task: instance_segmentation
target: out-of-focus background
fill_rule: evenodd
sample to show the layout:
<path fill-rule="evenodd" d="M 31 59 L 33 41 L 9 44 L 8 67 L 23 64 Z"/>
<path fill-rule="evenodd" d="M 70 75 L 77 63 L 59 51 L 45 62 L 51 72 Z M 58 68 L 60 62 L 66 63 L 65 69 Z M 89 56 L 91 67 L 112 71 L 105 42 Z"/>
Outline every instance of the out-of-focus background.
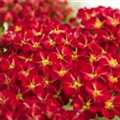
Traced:
<path fill-rule="evenodd" d="M 70 4 L 71 7 L 74 8 L 75 12 L 77 12 L 77 10 L 81 7 L 88 7 L 86 8 L 96 7 L 101 5 L 104 6 L 109 7 L 109 6 L 113 8 L 120 8 L 120 0 L 68 0 Z"/>
<path fill-rule="evenodd" d="M 120 0 L 68 0 L 70 5 L 74 10 L 75 14 L 76 14 L 79 8 L 85 7 L 90 8 L 94 7 L 103 6 L 115 8 L 119 8 L 120 10 Z M 101 118 L 97 118 L 95 119 L 93 120 L 107 120 L 109 119 Z M 113 118 L 115 119 L 111 119 L 114 120 L 120 120 L 120 118 L 118 117 Z"/>

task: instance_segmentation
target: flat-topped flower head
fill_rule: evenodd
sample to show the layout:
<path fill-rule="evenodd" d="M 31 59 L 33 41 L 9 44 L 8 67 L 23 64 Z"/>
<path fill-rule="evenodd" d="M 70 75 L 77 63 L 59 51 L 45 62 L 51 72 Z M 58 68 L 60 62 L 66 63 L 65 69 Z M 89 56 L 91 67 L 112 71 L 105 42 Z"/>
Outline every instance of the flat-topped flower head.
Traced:
<path fill-rule="evenodd" d="M 67 2 L 62 2 L 58 0 L 54 1 L 50 0 L 44 1 L 46 0 L 22 0 L 7 2 L 9 1 L 5 0 L 0 2 L 0 116 L 1 120 L 28 120 L 44 120 L 48 119 L 53 120 L 89 120 L 93 119 L 97 116 L 105 117 L 111 119 L 116 116 L 120 116 L 120 68 L 119 64 L 120 60 L 120 10 L 116 9 L 114 11 L 111 7 L 106 8 L 101 6 L 96 8 L 83 8 L 79 10 L 77 17 L 70 19 L 69 15 L 70 11 L 67 6 Z"/>

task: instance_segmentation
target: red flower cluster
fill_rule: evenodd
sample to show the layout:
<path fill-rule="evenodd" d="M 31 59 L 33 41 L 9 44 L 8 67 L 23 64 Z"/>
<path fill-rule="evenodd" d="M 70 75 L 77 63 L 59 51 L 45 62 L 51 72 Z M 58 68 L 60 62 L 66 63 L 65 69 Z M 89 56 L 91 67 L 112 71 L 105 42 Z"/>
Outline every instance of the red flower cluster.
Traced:
<path fill-rule="evenodd" d="M 22 5 L 27 7 L 22 7 L 22 13 L 15 18 L 9 26 L 7 33 L 0 36 L 0 120 L 13 120 L 11 119 L 19 120 L 89 120 L 98 116 L 109 118 L 109 119 L 114 118 L 115 115 L 120 116 L 120 49 L 119 36 L 120 32 L 119 28 L 120 24 L 120 11 L 109 8 L 100 7 L 92 9 L 80 9 L 76 18 L 71 20 L 68 24 L 62 24 L 58 21 L 59 17 L 57 15 L 56 19 L 52 19 L 49 17 L 50 3 L 42 1 L 44 5 L 49 5 L 43 7 L 43 11 L 36 15 L 27 15 L 28 11 L 31 13 L 39 9 L 40 5 L 33 1 L 29 3 L 27 0 L 26 4 L 17 2 L 13 4 L 13 8 L 4 14 L 5 15 L 10 11 L 14 11 L 16 4 Z M 1 8 L 5 8 L 4 2 L 0 2 Z M 57 13 L 64 16 L 59 8 Z M 31 5 L 35 7 L 32 11 Z M 65 6 L 61 3 L 64 8 Z M 47 10 L 48 13 L 44 12 Z M 1 18 L 5 20 L 4 17 Z"/>
<path fill-rule="evenodd" d="M 72 12 L 72 9 L 69 7 L 67 2 L 61 2 L 58 0 L 53 0 L 55 1 L 49 0 L 0 0 L 0 31 L 4 30 L 3 23 L 7 23 L 9 25 L 13 24 L 18 21 L 22 19 L 29 18 L 29 17 L 33 17 L 37 19 L 49 19 L 51 18 L 55 20 L 63 22 L 63 23 L 68 21 L 71 16 Z"/>

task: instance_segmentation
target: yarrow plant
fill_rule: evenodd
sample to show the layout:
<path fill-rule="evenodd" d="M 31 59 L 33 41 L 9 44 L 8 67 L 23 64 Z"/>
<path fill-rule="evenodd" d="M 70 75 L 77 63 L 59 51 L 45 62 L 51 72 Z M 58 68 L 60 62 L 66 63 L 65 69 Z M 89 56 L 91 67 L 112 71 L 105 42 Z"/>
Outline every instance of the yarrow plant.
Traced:
<path fill-rule="evenodd" d="M 65 2 L 46 0 L 48 1 L 30 0 L 26 1 L 22 0 L 16 1 L 0 1 L 0 28 L 2 34 L 0 36 L 0 119 L 3 120 L 72 120 L 88 120 L 96 118 L 97 116 L 111 119 L 116 116 L 120 116 L 120 37 L 120 10 L 116 9 L 101 7 L 93 8 L 91 9 L 83 8 L 79 10 L 77 16 L 68 20 L 71 16 L 71 9 L 67 7 L 67 3 Z M 8 29 L 4 32 L 4 23 L 7 24 Z"/>

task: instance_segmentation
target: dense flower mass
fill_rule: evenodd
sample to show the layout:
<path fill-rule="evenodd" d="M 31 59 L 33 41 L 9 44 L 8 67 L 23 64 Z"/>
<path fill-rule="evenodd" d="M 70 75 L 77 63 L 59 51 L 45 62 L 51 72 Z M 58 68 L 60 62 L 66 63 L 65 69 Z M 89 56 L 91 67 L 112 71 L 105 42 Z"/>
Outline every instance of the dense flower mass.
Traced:
<path fill-rule="evenodd" d="M 76 17 L 63 24 L 70 16 L 67 14 L 72 12 L 67 6 L 67 2 L 63 2 L 47 0 L 48 1 L 30 0 L 26 1 L 22 0 L 16 1 L 10 0 L 10 2 L 6 0 L 0 2 L 0 30 L 2 34 L 0 36 L 0 119 L 3 120 L 72 120 L 87 120 L 94 119 L 96 116 L 103 117 L 110 119 L 120 115 L 120 37 L 120 10 L 109 8 L 101 7 L 89 9 L 84 8 L 80 9 Z M 8 28 L 5 32 L 4 30 L 6 23 Z"/>
<path fill-rule="evenodd" d="M 68 3 L 66 2 L 61 2 L 58 0 L 53 0 L 55 1 L 49 0 L 0 0 L 0 32 L 3 31 L 4 27 L 3 25 L 6 25 L 7 22 L 7 26 L 15 23 L 20 20 L 22 20 L 31 17 L 38 19 L 48 19 L 52 18 L 53 19 L 64 23 L 68 21 L 71 16 L 72 10 L 69 6 L 68 8 Z"/>

